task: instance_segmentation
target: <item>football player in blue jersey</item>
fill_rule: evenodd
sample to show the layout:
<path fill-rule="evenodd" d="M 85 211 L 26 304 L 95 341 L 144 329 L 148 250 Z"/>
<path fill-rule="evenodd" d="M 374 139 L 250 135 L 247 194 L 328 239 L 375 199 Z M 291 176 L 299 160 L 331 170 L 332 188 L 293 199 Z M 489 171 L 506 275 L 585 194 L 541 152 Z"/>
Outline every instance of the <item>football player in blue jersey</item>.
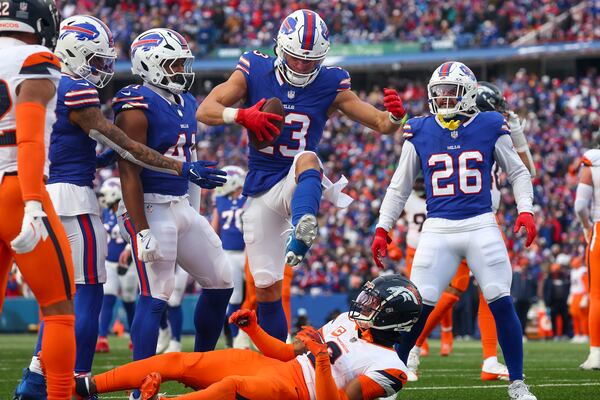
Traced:
<path fill-rule="evenodd" d="M 259 149 L 251 146 L 249 156 L 249 169 L 244 186 L 244 194 L 249 197 L 243 214 L 244 238 L 251 272 L 255 282 L 260 325 L 273 336 L 285 341 L 287 335 L 287 325 L 281 301 L 282 283 L 285 264 L 298 265 L 317 236 L 317 216 L 322 195 L 341 208 L 347 206 L 352 200 L 341 192 L 346 178 L 334 185 L 324 176 L 322 164 L 316 154 L 326 121 L 332 113 L 339 110 L 350 118 L 378 132 L 386 134 L 395 132 L 401 125 L 405 114 L 401 99 L 393 89 L 385 89 L 384 105 L 389 112 L 381 111 L 361 100 L 351 89 L 351 78 L 343 68 L 322 65 L 330 47 L 328 30 L 325 23 L 317 13 L 306 9 L 296 11 L 285 18 L 278 33 L 275 58 L 255 51 L 242 54 L 235 70 L 227 81 L 214 88 L 202 103 L 197 113 L 198 120 L 209 125 L 237 123 L 245 127 L 259 141 L 267 140 L 280 132 L 273 123 L 282 120 L 281 116 L 260 110 L 266 98 L 277 97 L 282 101 L 285 112 L 283 130 L 273 145 Z M 287 238 L 282 233 L 288 229 L 291 216 L 292 232 Z M 242 108 L 232 108 L 243 99 Z"/>
<path fill-rule="evenodd" d="M 436 303 L 454 275 L 461 260 L 465 258 L 482 291 L 496 322 L 498 337 L 509 372 L 509 398 L 520 400 L 536 400 L 523 381 L 523 351 L 520 326 L 510 294 L 512 270 L 506 247 L 492 209 L 491 193 L 492 165 L 495 161 L 505 171 L 514 191 L 519 215 L 515 223 L 515 233 L 525 226 L 527 233 L 526 247 L 532 243 L 536 235 L 536 228 L 533 217 L 533 191 L 530 174 L 514 149 L 507 121 L 497 111 L 481 112 L 476 108 L 477 80 L 469 68 L 460 62 L 446 62 L 435 70 L 428 84 L 429 107 L 432 115 L 409 119 L 404 126 L 404 142 L 399 164 L 382 203 L 372 250 L 375 258 L 385 255 L 389 231 L 400 216 L 417 176 L 422 173 L 425 179 L 428 217 L 423 225 L 420 241 L 414 259 L 410 278 L 418 288 L 423 298 L 423 309 L 421 317 L 397 348 L 398 355 L 405 362 Z"/>
<path fill-rule="evenodd" d="M 224 323 L 227 305 L 233 289 L 230 266 L 223 252 L 221 241 L 206 219 L 199 214 L 199 193 L 194 191 L 188 201 L 188 189 L 193 189 L 184 178 L 144 169 L 125 160 L 119 160 L 124 208 L 118 212 L 120 220 L 131 239 L 141 288 L 132 328 L 133 359 L 141 359 L 155 355 L 160 319 L 173 290 L 176 263 L 188 272 L 203 288 L 197 304 L 194 319 L 196 330 L 195 351 L 213 350 Z M 195 140 L 197 125 L 195 114 L 198 103 L 189 91 L 195 77 L 191 69 L 194 58 L 185 39 L 178 33 L 169 29 L 152 29 L 139 35 L 131 44 L 132 73 L 143 80 L 143 85 L 127 85 L 116 94 L 113 104 L 117 125 L 133 139 L 180 162 L 196 159 Z"/>
<path fill-rule="evenodd" d="M 128 326 L 131 327 L 135 309 L 135 303 L 137 296 L 138 286 L 136 273 L 134 268 L 129 268 L 130 251 L 126 249 L 127 244 L 122 236 L 118 225 L 117 216 L 118 203 L 121 199 L 121 186 L 119 178 L 113 177 L 104 181 L 100 189 L 100 202 L 103 207 L 103 222 L 107 233 L 108 247 L 106 259 L 106 281 L 104 285 L 104 294 L 99 323 L 99 335 L 95 351 L 103 353 L 110 351 L 107 337 L 112 320 L 114 306 L 119 296 L 127 315 Z M 122 263 L 123 258 L 128 262 Z"/>
<path fill-rule="evenodd" d="M 227 318 L 241 307 L 244 298 L 245 256 L 245 246 L 243 238 L 241 217 L 247 198 L 242 193 L 246 172 L 238 166 L 230 165 L 222 168 L 227 174 L 227 182 L 221 187 L 215 190 L 215 201 L 211 225 L 220 237 L 226 254 L 229 258 L 232 269 L 234 288 L 227 311 Z M 239 330 L 236 324 L 229 324 L 234 349 Z M 244 343 L 239 345 L 245 347 Z"/>
<path fill-rule="evenodd" d="M 106 86 L 113 74 L 113 65 L 116 58 L 112 34 L 106 25 L 95 17 L 79 15 L 68 18 L 61 23 L 55 53 L 60 58 L 62 76 L 58 87 L 56 113 L 57 119 L 50 139 L 49 158 L 51 163 L 47 187 L 50 196 L 69 238 L 74 264 L 77 289 L 75 297 L 77 356 L 75 373 L 85 374 L 90 372 L 98 333 L 98 319 L 103 299 L 103 284 L 105 280 L 106 233 L 100 217 L 98 203 L 93 188 L 96 164 L 96 140 L 114 149 L 124 158 L 149 168 L 190 179 L 198 184 L 204 184 L 203 177 L 210 179 L 215 170 L 206 168 L 203 162 L 191 163 L 166 157 L 144 145 L 131 139 L 104 117 L 100 109 L 100 101 L 97 89 Z M 38 355 L 41 344 L 39 340 L 29 368 L 40 372 Z M 17 396 L 22 395 L 18 387 Z"/>

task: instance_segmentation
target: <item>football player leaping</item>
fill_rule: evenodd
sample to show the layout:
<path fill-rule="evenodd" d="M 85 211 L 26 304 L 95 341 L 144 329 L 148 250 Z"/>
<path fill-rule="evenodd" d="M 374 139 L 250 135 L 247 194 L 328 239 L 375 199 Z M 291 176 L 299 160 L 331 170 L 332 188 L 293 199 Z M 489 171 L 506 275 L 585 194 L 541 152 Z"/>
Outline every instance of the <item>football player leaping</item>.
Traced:
<path fill-rule="evenodd" d="M 323 175 L 322 164 L 316 153 L 328 117 L 337 110 L 375 131 L 387 134 L 395 132 L 400 126 L 405 113 L 401 100 L 395 90 L 385 89 L 384 105 L 390 112 L 383 112 L 362 101 L 350 90 L 351 82 L 348 72 L 338 67 L 321 66 L 330 48 L 328 28 L 317 13 L 305 9 L 294 12 L 285 18 L 278 33 L 275 58 L 256 51 L 247 52 L 240 57 L 237 67 L 228 80 L 214 89 L 201 104 L 197 114 L 198 120 L 209 125 L 237 123 L 245 127 L 260 141 L 278 130 L 272 122 L 281 121 L 281 116 L 259 111 L 266 98 L 277 97 L 283 102 L 285 113 L 284 124 L 281 134 L 273 145 L 259 150 L 251 146 L 249 156 L 249 169 L 243 192 L 249 197 L 242 217 L 246 247 L 251 272 L 255 281 L 260 325 L 270 334 L 284 341 L 287 336 L 287 326 L 281 299 L 285 263 L 294 266 L 301 261 L 317 236 L 317 215 L 322 195 L 341 207 L 347 206 L 352 200 L 341 192 L 342 183 L 332 185 Z M 289 226 L 291 216 L 292 232 L 287 239 L 283 233 Z M 243 108 L 231 108 L 244 98 Z"/>
<path fill-rule="evenodd" d="M 498 337 L 508 368 L 510 382 L 508 392 L 511 399 L 528 400 L 537 399 L 523 382 L 523 351 L 520 326 L 510 294 L 512 270 L 503 238 L 492 210 L 491 194 L 492 166 L 495 160 L 506 173 L 515 193 L 519 215 L 515 224 L 515 232 L 525 227 L 527 231 L 527 247 L 531 244 L 537 234 L 532 212 L 533 191 L 530 174 L 513 147 L 507 122 L 499 112 L 479 112 L 476 106 L 477 80 L 469 68 L 460 62 L 446 62 L 435 70 L 428 84 L 428 93 L 431 116 L 410 119 L 404 126 L 404 142 L 399 164 L 382 204 L 373 249 L 376 254 L 386 246 L 387 233 L 400 216 L 418 173 L 422 172 L 425 179 L 428 217 L 423 225 L 422 234 L 413 262 L 411 277 L 423 297 L 423 312 L 419 320 L 397 348 L 400 359 L 406 361 L 432 310 L 454 275 L 461 260 L 465 258 L 480 286 L 496 322 Z"/>

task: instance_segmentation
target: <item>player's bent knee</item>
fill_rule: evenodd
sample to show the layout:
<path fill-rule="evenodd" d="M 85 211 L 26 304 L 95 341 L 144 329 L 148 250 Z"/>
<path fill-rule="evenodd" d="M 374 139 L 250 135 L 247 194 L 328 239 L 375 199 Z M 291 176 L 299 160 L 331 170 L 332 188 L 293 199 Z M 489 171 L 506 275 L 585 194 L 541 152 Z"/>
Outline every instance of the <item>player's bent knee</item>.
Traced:
<path fill-rule="evenodd" d="M 315 152 L 309 151 L 305 151 L 296 155 L 295 166 L 295 170 L 296 176 L 309 169 L 314 169 L 320 171 L 322 170 L 321 164 L 319 159 Z"/>
<path fill-rule="evenodd" d="M 257 270 L 252 273 L 254 280 L 256 288 L 262 290 L 266 290 L 275 285 L 278 281 L 276 274 L 272 271 L 265 269 L 261 270 Z"/>
<path fill-rule="evenodd" d="M 481 288 L 484 297 L 488 303 L 492 302 L 506 296 L 510 295 L 510 289 L 503 285 L 491 283 Z"/>
<path fill-rule="evenodd" d="M 421 287 L 417 287 L 422 298 L 422 302 L 427 305 L 434 306 L 438 301 L 441 295 L 437 288 L 433 286 L 423 285 Z"/>
<path fill-rule="evenodd" d="M 258 302 L 270 302 L 279 300 L 282 296 L 282 281 L 280 280 L 271 285 L 267 287 L 262 288 L 256 287 L 256 298 Z"/>
<path fill-rule="evenodd" d="M 74 305 L 72 300 L 64 300 L 45 306 L 41 307 L 41 311 L 44 316 L 61 315 L 70 315 L 74 314 Z"/>

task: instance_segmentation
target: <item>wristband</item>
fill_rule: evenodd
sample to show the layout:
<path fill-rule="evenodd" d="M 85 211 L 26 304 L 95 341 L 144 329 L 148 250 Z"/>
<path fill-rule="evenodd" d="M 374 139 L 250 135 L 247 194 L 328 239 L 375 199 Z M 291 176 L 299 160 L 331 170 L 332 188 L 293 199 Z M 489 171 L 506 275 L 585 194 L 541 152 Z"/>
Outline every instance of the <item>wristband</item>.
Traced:
<path fill-rule="evenodd" d="M 238 110 L 237 108 L 226 107 L 223 111 L 222 116 L 223 121 L 227 124 L 231 124 L 235 123 L 235 120 L 237 116 Z"/>

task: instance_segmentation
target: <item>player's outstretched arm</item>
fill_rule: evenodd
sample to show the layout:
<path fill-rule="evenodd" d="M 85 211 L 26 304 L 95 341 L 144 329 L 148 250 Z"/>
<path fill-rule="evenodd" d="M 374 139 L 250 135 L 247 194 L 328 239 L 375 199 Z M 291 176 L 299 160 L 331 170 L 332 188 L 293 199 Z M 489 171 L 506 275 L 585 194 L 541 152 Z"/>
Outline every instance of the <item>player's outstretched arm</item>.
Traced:
<path fill-rule="evenodd" d="M 232 119 L 224 114 L 225 109 L 234 105 L 246 97 L 247 89 L 246 79 L 241 71 L 235 70 L 228 80 L 215 87 L 202 102 L 198 108 L 196 114 L 196 119 L 201 122 L 207 125 L 220 125 L 234 122 L 235 117 Z"/>
<path fill-rule="evenodd" d="M 384 101 L 387 111 L 383 111 L 379 110 L 370 104 L 361 100 L 355 93 L 349 90 L 341 92 L 337 95 L 332 106 L 334 111 L 338 109 L 351 119 L 364 125 L 375 131 L 385 134 L 390 134 L 395 132 L 403 125 L 406 114 L 401 100 L 397 92 L 391 89 L 385 89 L 384 94 Z"/>
<path fill-rule="evenodd" d="M 82 109 L 71 110 L 69 114 L 69 118 L 71 122 L 81 127 L 83 131 L 88 133 L 92 138 L 104 144 L 118 152 L 121 157 L 142 167 L 160 172 L 168 173 L 174 175 L 183 175 L 183 164 L 176 160 L 164 156 L 152 149 L 139 142 L 132 140 L 117 126 L 109 122 L 103 115 L 101 111 L 98 107 L 87 107 Z"/>
<path fill-rule="evenodd" d="M 39 241 L 47 239 L 48 233 L 43 221 L 46 216 L 41 203 L 44 182 L 43 178 L 45 161 L 46 160 L 44 139 L 45 132 L 46 106 L 55 95 L 56 87 L 50 79 L 26 79 L 18 86 L 15 115 L 16 121 L 17 158 L 18 177 L 25 207 L 21 231 L 11 243 L 12 249 L 19 254 L 27 253 L 33 250 Z"/>

